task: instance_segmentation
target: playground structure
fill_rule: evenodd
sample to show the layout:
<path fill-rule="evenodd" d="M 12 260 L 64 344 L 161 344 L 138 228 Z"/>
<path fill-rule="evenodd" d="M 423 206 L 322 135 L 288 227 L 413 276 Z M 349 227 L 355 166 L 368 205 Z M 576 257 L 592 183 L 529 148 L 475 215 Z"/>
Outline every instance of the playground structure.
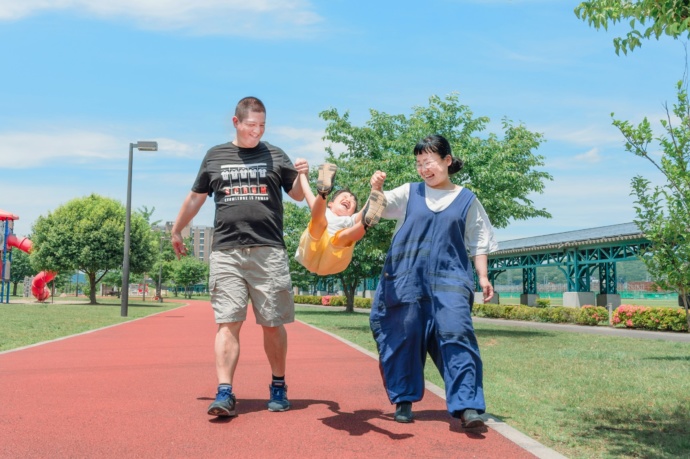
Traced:
<path fill-rule="evenodd" d="M 9 303 L 10 287 L 10 275 L 12 256 L 12 247 L 24 252 L 30 253 L 32 249 L 32 241 L 25 237 L 19 238 L 13 234 L 14 220 L 19 220 L 18 216 L 0 209 L 0 247 L 1 251 L 0 268 L 0 303 Z M 32 279 L 31 289 L 32 295 L 40 302 L 46 301 L 51 294 L 47 284 L 55 278 L 56 273 L 48 271 L 41 271 Z"/>

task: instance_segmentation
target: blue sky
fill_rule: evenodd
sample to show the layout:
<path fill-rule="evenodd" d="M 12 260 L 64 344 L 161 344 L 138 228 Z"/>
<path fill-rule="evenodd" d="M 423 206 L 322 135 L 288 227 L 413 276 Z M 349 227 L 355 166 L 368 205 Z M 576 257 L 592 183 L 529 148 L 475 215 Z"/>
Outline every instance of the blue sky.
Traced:
<path fill-rule="evenodd" d="M 0 208 L 18 215 L 14 233 L 27 236 L 35 219 L 72 199 L 95 192 L 125 202 L 129 142 L 158 140 L 159 152 L 134 152 L 132 208 L 155 207 L 154 220 L 173 221 L 208 148 L 233 139 L 231 117 L 237 100 L 247 95 L 259 96 L 268 107 L 266 140 L 283 148 L 291 158 L 306 157 L 314 166 L 324 159 L 324 126 L 318 113 L 331 107 L 348 112 L 355 125 L 365 124 L 371 108 L 391 114 L 409 114 L 413 106 L 426 105 L 431 95 L 444 96 L 455 91 L 476 116 L 491 117 L 490 131 L 500 134 L 500 120 L 505 117 L 544 134 L 546 141 L 537 152 L 545 157 L 544 169 L 554 176 L 543 195 L 530 196 L 538 207 L 545 207 L 554 217 L 515 222 L 497 232 L 499 241 L 627 222 L 635 218 L 629 180 L 637 174 L 659 181 L 651 164 L 624 151 L 622 136 L 611 123 L 611 115 L 639 123 L 646 115 L 655 126 L 665 115 L 663 103 L 675 101 L 675 84 L 685 72 L 684 43 L 666 38 L 648 42 L 627 56 L 616 56 L 612 41 L 622 30 L 596 31 L 573 15 L 577 1 L 547 0 L 310 1 L 303 0 L 0 0 Z M 212 227 L 213 205 L 209 200 L 193 223 Z"/>

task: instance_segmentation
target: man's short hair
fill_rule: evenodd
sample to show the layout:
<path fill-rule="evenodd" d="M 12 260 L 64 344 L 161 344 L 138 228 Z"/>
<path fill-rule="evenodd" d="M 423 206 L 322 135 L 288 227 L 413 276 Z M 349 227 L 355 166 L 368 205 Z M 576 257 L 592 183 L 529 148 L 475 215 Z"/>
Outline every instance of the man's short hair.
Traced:
<path fill-rule="evenodd" d="M 247 116 L 251 112 L 266 113 L 266 110 L 265 106 L 261 100 L 255 97 L 250 96 L 244 98 L 239 101 L 236 107 L 235 114 L 239 121 L 243 121 Z"/>

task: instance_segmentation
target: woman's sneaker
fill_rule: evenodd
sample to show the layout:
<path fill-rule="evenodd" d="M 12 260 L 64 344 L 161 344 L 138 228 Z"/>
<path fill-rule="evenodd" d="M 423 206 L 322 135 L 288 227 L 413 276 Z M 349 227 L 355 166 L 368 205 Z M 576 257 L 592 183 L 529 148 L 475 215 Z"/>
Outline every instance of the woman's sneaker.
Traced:
<path fill-rule="evenodd" d="M 462 426 L 465 428 L 471 429 L 483 427 L 486 425 L 483 419 L 476 410 L 472 409 L 467 409 L 462 412 L 461 417 Z"/>
<path fill-rule="evenodd" d="M 394 416 L 394 421 L 401 423 L 409 423 L 413 421 L 412 406 L 412 402 L 401 402 L 396 404 L 396 410 Z"/>
<path fill-rule="evenodd" d="M 367 203 L 362 212 L 362 223 L 366 230 L 376 225 L 379 221 L 387 204 L 384 192 L 376 190 L 372 190 L 369 196 Z"/>
<path fill-rule="evenodd" d="M 338 167 L 334 164 L 329 163 L 325 163 L 320 166 L 318 170 L 317 189 L 318 194 L 325 199 L 327 199 L 327 197 L 331 192 L 334 184 L 334 180 L 336 173 Z"/>
<path fill-rule="evenodd" d="M 290 406 L 290 403 L 287 398 L 287 386 L 283 384 L 279 385 L 273 384 L 269 385 L 270 393 L 270 399 L 268 403 L 268 410 L 274 412 L 280 412 L 289 410 Z"/>
<path fill-rule="evenodd" d="M 208 409 L 208 414 L 214 416 L 221 416 L 225 417 L 236 416 L 236 398 L 230 389 L 223 388 L 219 388 L 214 402 L 211 403 Z"/>

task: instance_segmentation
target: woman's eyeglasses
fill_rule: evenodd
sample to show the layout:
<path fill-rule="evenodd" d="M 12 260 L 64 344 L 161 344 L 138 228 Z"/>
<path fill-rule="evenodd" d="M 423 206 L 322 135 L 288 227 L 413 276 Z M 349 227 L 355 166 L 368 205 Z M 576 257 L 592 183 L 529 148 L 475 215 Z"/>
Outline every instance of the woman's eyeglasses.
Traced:
<path fill-rule="evenodd" d="M 434 160 L 427 160 L 421 163 L 416 163 L 415 166 L 417 170 L 424 170 L 424 169 L 428 170 L 432 168 L 433 167 L 438 166 L 438 162 Z"/>

